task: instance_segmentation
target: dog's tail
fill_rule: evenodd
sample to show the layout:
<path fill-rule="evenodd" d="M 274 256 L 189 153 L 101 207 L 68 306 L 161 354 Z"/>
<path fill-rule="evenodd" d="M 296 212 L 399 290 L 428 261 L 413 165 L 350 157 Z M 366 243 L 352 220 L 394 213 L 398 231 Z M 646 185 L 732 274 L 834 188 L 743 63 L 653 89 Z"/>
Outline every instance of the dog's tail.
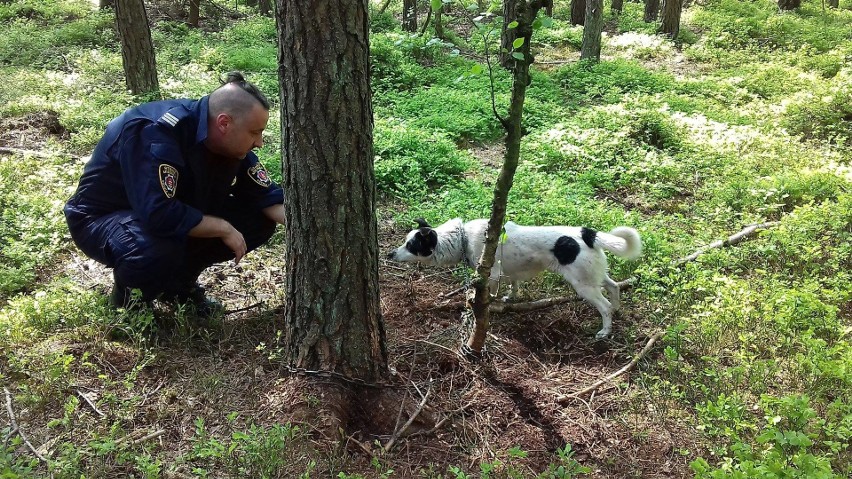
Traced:
<path fill-rule="evenodd" d="M 622 226 L 614 228 L 610 233 L 598 232 L 595 237 L 595 244 L 617 255 L 630 259 L 638 258 L 641 254 L 642 250 L 642 243 L 639 233 L 634 229 L 629 227 Z"/>

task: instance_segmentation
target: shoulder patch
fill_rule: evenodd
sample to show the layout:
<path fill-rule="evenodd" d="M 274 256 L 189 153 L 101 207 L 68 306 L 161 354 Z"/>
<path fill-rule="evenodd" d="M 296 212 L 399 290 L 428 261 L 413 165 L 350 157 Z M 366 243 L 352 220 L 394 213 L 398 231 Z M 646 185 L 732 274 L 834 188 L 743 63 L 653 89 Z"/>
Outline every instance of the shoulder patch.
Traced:
<path fill-rule="evenodd" d="M 175 127 L 180 120 L 180 119 L 170 112 L 167 112 L 161 116 L 158 120 L 158 122 L 164 123 L 171 126 L 171 127 Z"/>
<path fill-rule="evenodd" d="M 251 179 L 262 187 L 266 187 L 270 186 L 271 182 L 267 172 L 262 164 L 258 163 L 247 170 L 248 175 Z"/>
<path fill-rule="evenodd" d="M 176 193 L 179 174 L 178 170 L 172 166 L 167 164 L 161 164 L 158 169 L 159 171 L 159 180 L 164 194 L 169 198 L 173 198 Z"/>

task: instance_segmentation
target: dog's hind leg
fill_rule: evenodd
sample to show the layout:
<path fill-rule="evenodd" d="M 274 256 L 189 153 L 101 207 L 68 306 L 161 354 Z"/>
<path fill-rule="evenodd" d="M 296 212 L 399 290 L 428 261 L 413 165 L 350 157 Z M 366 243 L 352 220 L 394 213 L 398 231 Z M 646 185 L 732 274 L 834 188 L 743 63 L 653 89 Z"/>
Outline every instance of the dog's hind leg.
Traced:
<path fill-rule="evenodd" d="M 602 328 L 596 334 L 596 339 L 602 339 L 606 337 L 611 333 L 612 327 L 612 315 L 613 307 L 610 302 L 603 296 L 600 286 L 583 283 L 566 278 L 571 283 L 578 295 L 593 305 L 598 311 L 602 318 Z"/>
<path fill-rule="evenodd" d="M 606 290 L 608 294 L 610 303 L 611 303 L 613 311 L 617 311 L 621 309 L 620 293 L 620 289 L 619 285 L 608 276 L 605 276 L 603 286 Z"/>

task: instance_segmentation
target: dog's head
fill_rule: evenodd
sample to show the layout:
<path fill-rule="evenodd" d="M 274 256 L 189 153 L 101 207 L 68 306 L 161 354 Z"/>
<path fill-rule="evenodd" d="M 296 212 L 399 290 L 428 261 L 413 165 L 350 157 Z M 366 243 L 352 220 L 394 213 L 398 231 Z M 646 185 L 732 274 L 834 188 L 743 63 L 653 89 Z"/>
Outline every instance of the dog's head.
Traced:
<path fill-rule="evenodd" d="M 387 255 L 388 259 L 401 262 L 418 262 L 427 261 L 432 257 L 438 242 L 438 234 L 422 217 L 415 220 L 419 227 L 408 233 L 405 242 Z"/>

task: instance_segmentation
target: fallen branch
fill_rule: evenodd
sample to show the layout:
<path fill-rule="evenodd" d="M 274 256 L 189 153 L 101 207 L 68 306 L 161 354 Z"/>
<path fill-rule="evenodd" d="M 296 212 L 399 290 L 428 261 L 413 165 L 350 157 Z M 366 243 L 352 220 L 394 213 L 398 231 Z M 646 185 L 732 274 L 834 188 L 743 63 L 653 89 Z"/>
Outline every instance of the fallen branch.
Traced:
<path fill-rule="evenodd" d="M 131 443 L 133 445 L 137 445 L 149 440 L 156 438 L 164 434 L 166 430 L 160 429 L 144 436 L 138 439 L 133 440 Z"/>
<path fill-rule="evenodd" d="M 492 313 L 519 312 L 525 312 L 548 308 L 557 305 L 572 302 L 578 302 L 583 300 L 578 297 L 552 297 L 529 302 L 517 303 L 507 303 L 503 302 L 497 303 L 491 303 L 488 310 Z"/>
<path fill-rule="evenodd" d="M 731 246 L 741 242 L 747 237 L 760 230 L 770 228 L 780 223 L 778 221 L 769 222 L 749 225 L 736 234 L 730 236 L 724 240 L 719 240 L 699 249 L 690 255 L 676 261 L 677 266 L 694 260 L 704 253 L 712 249 Z"/>
<path fill-rule="evenodd" d="M 576 398 L 589 392 L 595 391 L 600 386 L 620 376 L 629 371 L 650 351 L 657 340 L 662 336 L 663 332 L 659 331 L 650 337 L 647 343 L 640 353 L 633 358 L 629 363 L 617 371 L 609 375 L 587 387 L 577 392 L 566 395 L 557 396 L 557 402 L 561 403 L 573 398 Z"/>
<path fill-rule="evenodd" d="M 12 426 L 12 430 L 17 432 L 17 433 L 25 444 L 41 462 L 48 463 L 47 459 L 41 454 L 37 450 L 28 439 L 24 432 L 17 423 L 12 405 L 12 396 L 9 390 L 5 387 L 3 388 L 6 398 L 6 407 L 10 420 Z"/>
<path fill-rule="evenodd" d="M 418 407 L 405 424 L 398 430 L 394 433 L 388 442 L 383 448 L 385 453 L 389 452 L 393 445 L 398 439 L 411 425 L 423 410 L 432 391 L 431 386 L 430 388 L 422 399 Z"/>
<path fill-rule="evenodd" d="M 95 404 L 78 388 L 75 388 L 75 392 L 102 418 L 106 416 L 103 412 L 99 410 Z"/>

